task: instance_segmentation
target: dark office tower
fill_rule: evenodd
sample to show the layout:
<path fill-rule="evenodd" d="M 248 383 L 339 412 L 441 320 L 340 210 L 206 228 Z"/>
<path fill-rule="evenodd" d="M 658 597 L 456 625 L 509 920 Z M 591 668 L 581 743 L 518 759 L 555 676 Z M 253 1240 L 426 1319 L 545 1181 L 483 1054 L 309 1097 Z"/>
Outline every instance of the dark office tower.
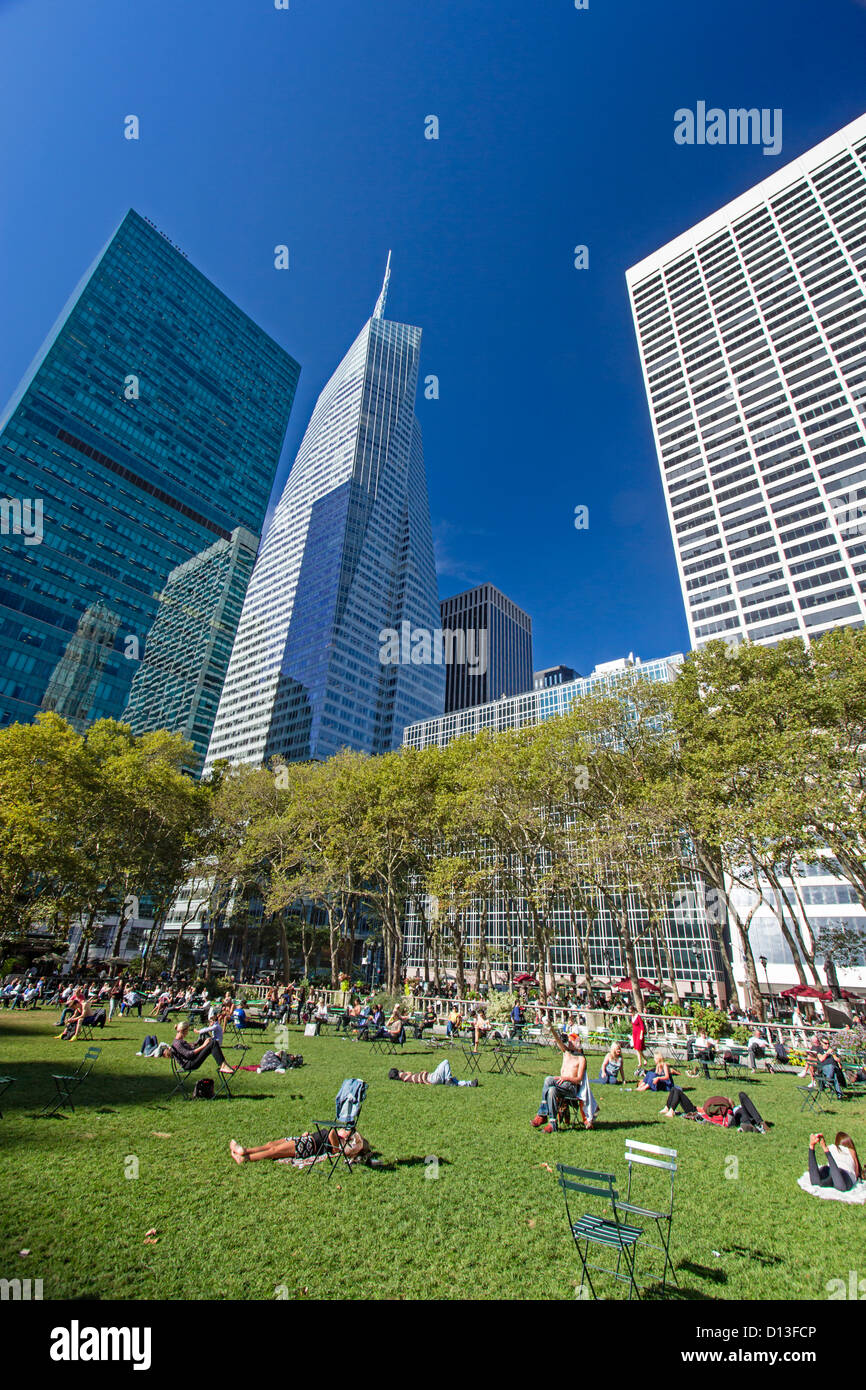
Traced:
<path fill-rule="evenodd" d="M 535 672 L 533 676 L 533 686 L 534 690 L 550 688 L 569 682 L 579 678 L 579 673 L 563 664 L 555 667 Z"/>
<path fill-rule="evenodd" d="M 532 690 L 533 677 L 531 618 L 493 585 L 484 584 L 473 589 L 444 600 L 440 604 L 446 663 L 446 713 Z"/>
<path fill-rule="evenodd" d="M 133 681 L 130 699 L 124 718 L 137 734 L 160 728 L 179 732 L 192 742 L 198 755 L 197 770 L 203 765 L 259 539 L 244 528 L 236 528 L 229 541 L 221 539 L 171 572 L 161 597 L 157 618 L 147 638 L 144 654 Z"/>
<path fill-rule="evenodd" d="M 260 534 L 300 370 L 296 362 L 210 282 L 151 224 L 131 210 L 80 283 L 0 422 L 0 497 L 5 523 L 0 532 L 0 725 L 33 719 L 40 709 L 55 709 L 80 727 L 98 716 L 121 717 L 169 573 L 219 540 L 229 541 L 237 526 Z"/>
<path fill-rule="evenodd" d="M 320 395 L 252 574 L 207 756 L 205 772 L 219 759 L 256 764 L 277 755 L 288 760 L 323 759 L 346 747 L 374 754 L 399 747 L 405 725 L 443 711 L 444 672 L 433 651 L 432 635 L 437 629 L 436 575 L 420 428 L 414 412 L 422 330 L 384 319 L 387 278 L 373 314 Z M 399 644 L 403 633 L 427 635 L 426 653 L 417 642 Z"/>

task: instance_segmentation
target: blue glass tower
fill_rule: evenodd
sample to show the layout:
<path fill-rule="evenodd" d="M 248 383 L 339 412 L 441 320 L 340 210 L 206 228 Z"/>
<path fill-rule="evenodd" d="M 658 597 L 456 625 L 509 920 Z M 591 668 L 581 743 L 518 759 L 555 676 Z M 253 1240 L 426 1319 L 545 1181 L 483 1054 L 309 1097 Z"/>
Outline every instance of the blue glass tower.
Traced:
<path fill-rule="evenodd" d="M 420 428 L 414 412 L 422 330 L 384 319 L 388 273 L 374 312 L 320 396 L 258 558 L 249 586 L 205 765 L 205 773 L 218 760 L 262 762 L 277 754 L 289 760 L 327 757 L 344 747 L 377 754 L 398 746 L 407 723 L 443 712 L 445 667 L 424 658 L 420 643 L 409 661 L 383 661 L 383 633 L 390 631 L 434 632 L 440 627 L 435 568 Z"/>
<path fill-rule="evenodd" d="M 0 422 L 0 495 L 7 504 L 3 516 L 28 518 L 29 529 L 6 525 L 0 538 L 0 644 L 0 724 L 31 720 L 40 709 L 54 709 L 80 727 L 101 715 L 121 718 L 169 573 L 241 526 L 259 537 L 300 372 L 298 364 L 203 275 L 148 221 L 131 210 L 75 291 Z"/>

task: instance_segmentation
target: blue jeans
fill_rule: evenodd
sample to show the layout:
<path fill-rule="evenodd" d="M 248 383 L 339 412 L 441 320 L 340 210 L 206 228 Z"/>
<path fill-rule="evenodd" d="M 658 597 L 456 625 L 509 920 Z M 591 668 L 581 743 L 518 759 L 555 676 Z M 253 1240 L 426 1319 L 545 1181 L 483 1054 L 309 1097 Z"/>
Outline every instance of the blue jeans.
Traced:
<path fill-rule="evenodd" d="M 826 1079 L 831 1082 L 834 1088 L 837 1098 L 842 1100 L 843 1096 L 836 1067 L 833 1062 L 826 1062 L 821 1065 L 821 1072 Z"/>
<path fill-rule="evenodd" d="M 598 1079 L 601 1084 L 618 1084 L 621 1075 L 619 1067 L 614 1067 L 609 1063 L 603 1070 Z"/>

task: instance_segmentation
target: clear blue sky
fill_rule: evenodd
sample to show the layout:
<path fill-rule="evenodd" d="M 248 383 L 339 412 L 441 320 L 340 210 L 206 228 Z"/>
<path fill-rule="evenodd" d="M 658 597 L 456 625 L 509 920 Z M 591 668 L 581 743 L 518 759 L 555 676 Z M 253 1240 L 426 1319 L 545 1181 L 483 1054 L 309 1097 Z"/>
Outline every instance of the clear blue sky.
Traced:
<path fill-rule="evenodd" d="M 632 650 L 646 659 L 685 647 L 686 629 L 625 288 L 626 268 L 866 109 L 866 5 L 859 0 L 727 0 L 722 4 L 595 0 L 581 12 L 568 0 L 292 0 L 289 12 L 274 10 L 273 0 L 0 0 L 0 266 L 0 395 L 5 403 L 75 283 L 129 205 L 152 219 L 198 266 L 302 363 L 302 376 L 277 482 L 284 481 L 318 392 L 373 307 L 389 246 L 394 250 L 389 316 L 424 327 L 422 371 L 440 376 L 441 399 L 419 400 L 442 596 L 490 579 L 533 615 L 536 666 L 565 662 L 582 670 Z M 697 103 L 783 108 L 784 149 L 776 161 L 755 148 L 679 147 L 673 142 L 674 110 Z M 133 112 L 142 121 L 139 143 L 123 139 L 123 118 Z M 580 242 L 590 247 L 590 270 L 576 272 L 571 249 Z M 275 244 L 290 246 L 292 269 L 273 270 Z M 424 140 L 424 117 L 439 116 L 440 141 Z M 573 528 L 577 504 L 590 506 L 589 531 Z"/>

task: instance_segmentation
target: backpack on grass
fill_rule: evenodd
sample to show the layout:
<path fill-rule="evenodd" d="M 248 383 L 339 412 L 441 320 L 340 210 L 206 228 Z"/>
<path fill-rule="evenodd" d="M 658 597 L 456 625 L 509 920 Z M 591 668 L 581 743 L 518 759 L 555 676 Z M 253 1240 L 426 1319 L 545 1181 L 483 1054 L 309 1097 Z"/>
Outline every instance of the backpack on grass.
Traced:
<path fill-rule="evenodd" d="M 193 1099 L 210 1099 L 214 1098 L 215 1090 L 215 1084 L 213 1078 L 200 1078 L 195 1083 L 193 1091 Z"/>

